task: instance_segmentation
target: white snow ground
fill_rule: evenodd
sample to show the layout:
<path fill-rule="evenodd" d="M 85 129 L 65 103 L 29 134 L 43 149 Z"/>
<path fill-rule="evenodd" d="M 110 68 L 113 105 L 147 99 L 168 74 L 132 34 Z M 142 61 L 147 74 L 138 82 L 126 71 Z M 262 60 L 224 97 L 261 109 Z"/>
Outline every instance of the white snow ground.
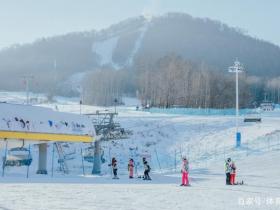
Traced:
<path fill-rule="evenodd" d="M 0 179 L 0 209 L 91 209 L 119 209 L 123 210 L 140 209 L 151 209 L 155 210 L 168 209 L 216 209 L 280 209 L 280 171 L 279 167 L 280 151 L 280 110 L 262 114 L 263 122 L 257 124 L 240 122 L 243 146 L 237 151 L 234 147 L 235 120 L 233 116 L 200 116 L 160 114 L 138 111 L 133 107 L 118 107 L 119 114 L 117 119 L 124 127 L 133 131 L 134 135 L 130 139 L 106 142 L 102 146 L 106 162 L 102 166 L 102 176 L 90 176 L 92 165 L 85 162 L 85 176 L 82 175 L 80 148 L 86 145 L 71 145 L 75 151 L 75 159 L 69 161 L 70 175 L 64 175 L 57 171 L 58 165 L 55 158 L 55 168 L 53 177 L 51 177 L 51 167 L 52 145 L 49 146 L 49 175 L 45 176 L 35 175 L 37 160 L 37 150 L 36 146 L 31 147 L 34 160 L 30 168 L 29 179 L 26 178 L 26 168 L 6 168 L 5 176 Z M 142 173 L 141 155 L 149 155 L 152 169 L 152 182 L 146 182 L 140 179 L 128 180 L 127 175 L 127 159 L 133 157 L 138 164 L 138 174 Z M 234 159 L 238 168 L 237 180 L 244 180 L 245 186 L 225 186 L 224 159 L 229 156 Z M 190 167 L 191 187 L 179 187 L 180 181 L 180 158 L 184 154 L 190 159 Z M 79 113 L 79 106 L 73 100 L 69 104 L 64 98 L 63 103 L 59 99 L 57 104 L 44 104 L 48 107 L 57 108 L 61 111 Z M 114 156 L 118 157 L 120 180 L 112 180 L 107 161 Z M 93 112 L 103 107 L 82 106 L 83 113 Z"/>

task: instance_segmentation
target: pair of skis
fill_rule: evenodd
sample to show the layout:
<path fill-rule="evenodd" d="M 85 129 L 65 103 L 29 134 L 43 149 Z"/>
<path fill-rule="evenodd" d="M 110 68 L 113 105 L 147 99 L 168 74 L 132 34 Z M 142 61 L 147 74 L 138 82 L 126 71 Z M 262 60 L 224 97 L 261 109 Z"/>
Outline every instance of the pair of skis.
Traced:
<path fill-rule="evenodd" d="M 242 181 L 234 183 L 234 185 L 244 185 L 244 181 L 242 179 Z"/>
<path fill-rule="evenodd" d="M 186 187 L 191 187 L 191 185 L 189 184 L 182 184 L 179 186 Z"/>
<path fill-rule="evenodd" d="M 146 180 L 150 180 L 151 181 L 153 179 L 149 178 L 144 178 L 146 177 L 139 175 L 141 176 L 136 177 L 139 179 Z"/>
<path fill-rule="evenodd" d="M 239 181 L 233 184 L 226 184 L 229 185 L 244 185 L 244 181 L 242 180 L 240 181 Z"/>
<path fill-rule="evenodd" d="M 240 181 L 239 181 L 233 184 L 234 185 L 244 185 L 244 181 L 242 180 Z M 186 187 L 191 187 L 191 185 L 189 184 L 186 185 L 182 184 L 179 186 Z"/>

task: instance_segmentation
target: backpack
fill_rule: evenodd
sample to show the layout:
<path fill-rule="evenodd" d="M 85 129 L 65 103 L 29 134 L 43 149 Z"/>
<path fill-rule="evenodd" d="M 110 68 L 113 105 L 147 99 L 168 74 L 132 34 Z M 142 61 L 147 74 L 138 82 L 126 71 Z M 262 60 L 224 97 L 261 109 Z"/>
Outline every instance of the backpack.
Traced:
<path fill-rule="evenodd" d="M 145 171 L 146 169 L 149 173 L 151 169 L 148 163 L 146 161 L 145 163 L 144 167 L 145 165 Z"/>
<path fill-rule="evenodd" d="M 149 173 L 151 169 L 149 165 L 147 164 L 148 171 Z"/>

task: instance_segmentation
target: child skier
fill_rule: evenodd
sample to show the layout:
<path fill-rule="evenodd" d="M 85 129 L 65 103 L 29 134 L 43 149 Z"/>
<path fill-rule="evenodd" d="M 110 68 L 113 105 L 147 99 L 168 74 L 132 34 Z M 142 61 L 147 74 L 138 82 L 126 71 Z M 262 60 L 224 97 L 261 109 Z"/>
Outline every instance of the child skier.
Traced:
<path fill-rule="evenodd" d="M 230 185 L 230 179 L 231 167 L 230 166 L 231 162 L 231 158 L 228 158 L 225 162 L 225 167 L 226 181 L 226 185 Z"/>
<path fill-rule="evenodd" d="M 117 166 L 117 162 L 116 158 L 113 157 L 112 159 L 112 163 L 108 166 L 111 166 L 113 171 L 113 175 L 114 175 L 113 179 L 119 179 L 117 175 L 117 170 L 118 170 Z"/>
<path fill-rule="evenodd" d="M 134 163 L 133 159 L 130 159 L 128 165 L 129 177 L 130 179 L 133 178 L 133 174 L 135 173 L 133 173 L 134 167 Z"/>
<path fill-rule="evenodd" d="M 143 158 L 144 170 L 144 176 L 143 180 L 151 180 L 150 175 L 149 177 L 149 173 L 151 169 L 146 159 L 147 158 Z"/>
<path fill-rule="evenodd" d="M 231 168 L 230 173 L 230 183 L 231 185 L 235 185 L 237 183 L 235 183 L 236 169 L 235 163 L 232 161 L 230 164 L 230 170 Z"/>
<path fill-rule="evenodd" d="M 184 157 L 182 161 L 182 167 L 181 171 L 182 175 L 182 182 L 181 186 L 190 186 L 189 183 L 188 175 L 189 173 L 189 165 L 188 161 L 186 157 Z"/>

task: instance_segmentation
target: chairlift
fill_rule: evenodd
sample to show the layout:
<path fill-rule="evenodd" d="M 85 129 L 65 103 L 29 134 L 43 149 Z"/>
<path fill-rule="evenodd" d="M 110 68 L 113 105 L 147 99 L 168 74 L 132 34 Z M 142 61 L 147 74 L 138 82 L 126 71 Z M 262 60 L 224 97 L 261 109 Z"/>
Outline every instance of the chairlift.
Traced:
<path fill-rule="evenodd" d="M 9 150 L 8 151 L 6 157 L 3 158 L 5 166 L 30 166 L 32 162 L 32 158 L 30 150 L 24 147 L 15 147 L 17 148 L 13 148 Z"/>
<path fill-rule="evenodd" d="M 86 148 L 83 154 L 83 157 L 85 161 L 92 163 L 94 162 L 94 148 L 95 147 L 91 146 L 87 148 Z M 100 154 L 101 163 L 105 163 L 106 161 L 107 160 L 103 157 L 105 156 L 104 150 L 101 150 L 101 156 Z"/>
<path fill-rule="evenodd" d="M 71 160 L 75 159 L 76 154 L 76 150 L 75 147 L 71 146 L 70 145 L 69 143 L 65 142 L 63 143 L 61 143 L 62 149 L 63 147 L 64 159 L 67 160 Z"/>
<path fill-rule="evenodd" d="M 85 161 L 92 163 L 94 162 L 94 146 L 89 146 L 91 147 L 87 147 L 83 153 L 83 157 Z"/>

